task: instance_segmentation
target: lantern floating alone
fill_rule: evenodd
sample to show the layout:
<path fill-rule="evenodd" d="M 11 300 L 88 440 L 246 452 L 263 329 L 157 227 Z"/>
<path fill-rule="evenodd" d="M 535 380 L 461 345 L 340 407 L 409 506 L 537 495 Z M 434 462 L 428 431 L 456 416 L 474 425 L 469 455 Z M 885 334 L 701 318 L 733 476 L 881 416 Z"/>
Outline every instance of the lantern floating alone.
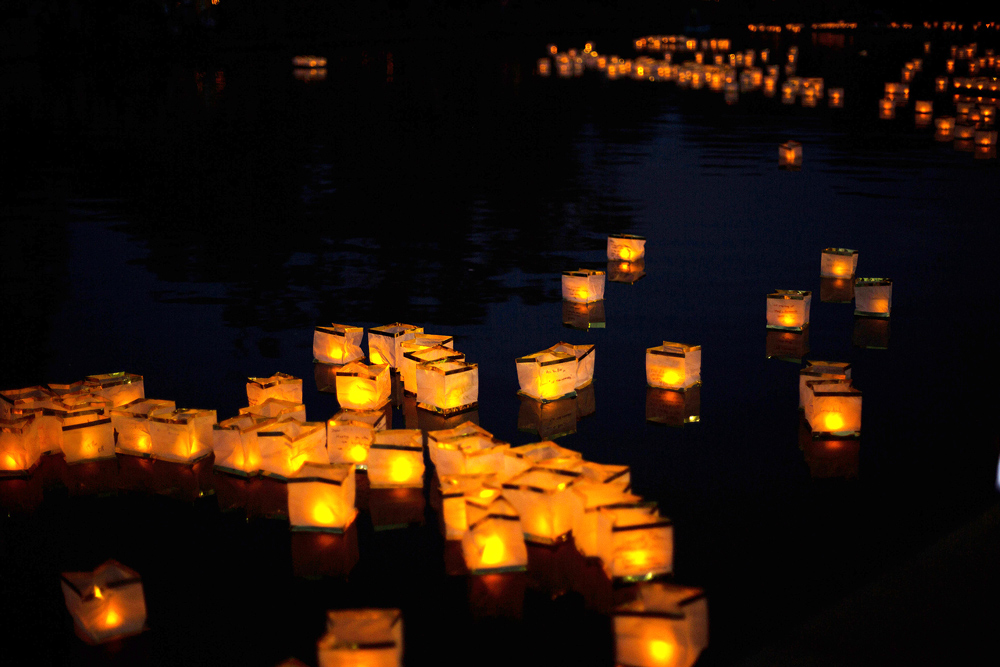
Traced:
<path fill-rule="evenodd" d="M 808 291 L 794 290 L 778 290 L 767 295 L 766 328 L 791 331 L 802 331 L 809 323 L 812 292 Z"/>
<path fill-rule="evenodd" d="M 575 354 L 565 351 L 557 351 L 551 348 L 516 359 L 516 367 L 520 389 L 519 393 L 541 401 L 550 401 L 574 395 L 576 386 L 578 367 L 579 363 Z"/>
<path fill-rule="evenodd" d="M 701 384 L 701 346 L 663 341 L 662 345 L 646 349 L 645 363 L 647 384 L 652 387 L 682 391 L 694 386 Z"/>
<path fill-rule="evenodd" d="M 803 407 L 805 416 L 815 437 L 827 434 L 845 435 L 860 433 L 861 423 L 862 393 L 854 387 L 850 379 L 822 379 L 806 381 L 807 392 Z"/>
<path fill-rule="evenodd" d="M 795 141 L 789 141 L 780 145 L 778 153 L 779 161 L 779 168 L 787 170 L 798 170 L 802 164 L 802 147 L 800 143 Z"/>
<path fill-rule="evenodd" d="M 401 612 L 397 609 L 355 609 L 328 611 L 326 633 L 317 643 L 319 667 L 398 667 L 402 666 L 403 642 L 403 624 Z"/>
<path fill-rule="evenodd" d="M 328 464 L 306 463 L 288 481 L 288 515 L 292 530 L 304 530 L 342 533 L 353 521 L 357 514 L 355 507 L 355 466 L 350 463 L 332 463 Z"/>
<path fill-rule="evenodd" d="M 575 271 L 565 271 L 562 275 L 562 300 L 576 303 L 590 303 L 603 300 L 605 288 L 605 271 L 579 269 Z"/>
<path fill-rule="evenodd" d="M 400 347 L 401 343 L 414 337 L 418 334 L 423 333 L 424 328 L 398 322 L 370 329 L 368 335 L 369 359 L 372 364 L 387 364 L 394 369 L 398 368 L 402 355 Z"/>
<path fill-rule="evenodd" d="M 607 259 L 632 262 L 643 258 L 645 253 L 645 247 L 646 237 L 628 234 L 614 234 L 608 236 L 607 245 Z"/>
<path fill-rule="evenodd" d="M 855 282 L 855 315 L 865 317 L 881 317 L 886 318 L 890 316 L 892 300 L 892 280 L 884 278 L 857 278 Z"/>
<path fill-rule="evenodd" d="M 895 108 L 896 104 L 893 99 L 885 98 L 879 100 L 879 119 L 887 120 L 895 118 Z"/>
<path fill-rule="evenodd" d="M 361 346 L 364 331 L 362 327 L 339 324 L 334 324 L 318 326 L 314 329 L 313 346 L 313 355 L 315 360 L 320 363 L 333 364 L 344 364 L 364 358 Z"/>
<path fill-rule="evenodd" d="M 935 139 L 938 141 L 948 141 L 952 140 L 955 126 L 955 119 L 952 117 L 943 116 L 935 119 Z"/>
<path fill-rule="evenodd" d="M 828 91 L 828 106 L 831 108 L 843 108 L 844 104 L 844 88 L 830 88 Z"/>
<path fill-rule="evenodd" d="M 91 572 L 66 572 L 61 575 L 62 590 L 67 607 L 73 619 L 77 634 L 88 643 L 96 644 L 137 634 L 145 630 L 146 612 L 142 582 L 137 572 L 114 560 L 109 560 Z"/>
<path fill-rule="evenodd" d="M 691 667 L 708 643 L 708 618 L 707 601 L 701 589 L 659 582 L 651 582 L 639 585 L 637 599 L 618 606 L 613 613 L 616 660 L 618 664 L 634 667 Z"/>

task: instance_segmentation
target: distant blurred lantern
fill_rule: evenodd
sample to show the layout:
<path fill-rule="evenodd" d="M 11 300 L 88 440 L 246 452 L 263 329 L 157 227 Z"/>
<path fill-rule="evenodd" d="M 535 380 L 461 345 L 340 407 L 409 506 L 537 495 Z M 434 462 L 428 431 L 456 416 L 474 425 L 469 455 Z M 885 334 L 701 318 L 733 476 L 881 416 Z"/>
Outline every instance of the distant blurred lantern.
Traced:
<path fill-rule="evenodd" d="M 816 90 L 810 87 L 805 87 L 802 92 L 802 106 L 811 108 L 816 106 L 817 102 Z"/>
<path fill-rule="evenodd" d="M 139 398 L 110 410 L 112 425 L 117 435 L 115 451 L 125 454 L 144 456 L 152 456 L 152 442 L 151 438 L 149 416 L 162 412 L 169 413 L 174 411 L 176 408 L 175 401 Z"/>
<path fill-rule="evenodd" d="M 84 382 L 87 393 L 93 393 L 108 400 L 113 407 L 117 407 L 145 397 L 143 376 L 124 372 L 116 372 L 108 374 L 87 376 Z"/>
<path fill-rule="evenodd" d="M 812 292 L 808 291 L 788 290 L 777 290 L 767 296 L 767 305 L 766 314 L 767 328 L 794 331 L 802 331 L 809 323 Z"/>
<path fill-rule="evenodd" d="M 935 119 L 935 126 L 936 130 L 935 135 L 935 139 L 939 141 L 949 141 L 953 139 L 953 134 L 955 126 L 955 119 L 952 117 L 940 117 Z"/>
<path fill-rule="evenodd" d="M 450 360 L 465 360 L 465 353 L 458 352 L 453 349 L 453 338 L 449 336 L 434 336 L 422 334 L 400 344 L 400 350 L 402 354 L 398 368 L 405 392 L 416 395 L 416 365 L 427 361 Z"/>
<path fill-rule="evenodd" d="M 184 463 L 193 462 L 208 455 L 213 451 L 214 435 L 213 428 L 217 421 L 216 410 L 184 409 L 171 411 L 157 411 L 148 417 L 151 446 L 151 455 L 155 458 Z"/>
<path fill-rule="evenodd" d="M 376 430 L 384 430 L 385 421 L 383 412 L 342 411 L 327 422 L 327 452 L 331 463 L 352 463 L 360 470 L 367 469 L 368 451 L 373 441 Z M 370 418 L 366 418 L 362 415 L 373 417 L 377 415 L 383 418 L 374 422 Z"/>
<path fill-rule="evenodd" d="M 987 126 L 992 126 L 996 118 L 996 107 L 991 105 L 981 105 L 980 108 L 982 122 Z"/>
<path fill-rule="evenodd" d="M 947 92 L 949 79 L 945 76 L 935 78 L 935 91 L 939 93 L 943 93 Z"/>
<path fill-rule="evenodd" d="M 317 642 L 319 667 L 401 667 L 403 651 L 403 624 L 401 612 L 397 609 L 356 609 L 328 611 L 326 634 Z"/>
<path fill-rule="evenodd" d="M 794 104 L 797 95 L 797 91 L 795 85 L 789 81 L 785 81 L 781 87 L 781 102 L 788 105 Z"/>
<path fill-rule="evenodd" d="M 823 303 L 848 303 L 853 301 L 853 276 L 848 278 L 826 278 L 824 277 L 820 279 L 820 298 Z"/>
<path fill-rule="evenodd" d="M 295 67 L 306 68 L 310 68 L 327 67 L 327 59 L 324 57 L 311 55 L 293 56 L 293 64 Z"/>
<path fill-rule="evenodd" d="M 857 268 L 858 254 L 856 250 L 844 248 L 825 248 L 821 254 L 821 268 L 820 273 L 821 277 L 840 278 L 844 278 L 853 277 Z"/>
<path fill-rule="evenodd" d="M 423 486 L 424 465 L 423 454 L 423 435 L 419 429 L 396 429 L 376 432 L 368 456 L 368 477 L 371 488 L 418 488 Z"/>
<path fill-rule="evenodd" d="M 505 454 L 504 467 L 502 475 L 502 479 L 506 481 L 532 468 L 543 468 L 573 476 L 581 474 L 585 463 L 580 452 L 561 447 L 554 442 L 548 441 L 543 441 L 510 448 Z"/>
<path fill-rule="evenodd" d="M 796 72 L 796 65 L 793 63 L 786 63 L 783 69 L 786 76 L 794 76 Z"/>
<path fill-rule="evenodd" d="M 64 572 L 61 576 L 62 589 L 67 607 L 73 619 L 77 635 L 92 645 L 137 634 L 145 630 L 146 612 L 142 582 L 138 573 L 114 560 L 108 560 L 92 572 Z"/>
<path fill-rule="evenodd" d="M 903 100 L 908 94 L 908 87 L 904 83 L 894 82 L 886 82 L 884 89 L 884 99 L 895 102 Z"/>
<path fill-rule="evenodd" d="M 847 380 L 851 379 L 851 365 L 846 362 L 837 362 L 812 360 L 806 362 L 806 366 L 799 371 L 799 409 L 804 408 L 809 393 L 807 382 L 815 380 L 826 379 Z"/>
<path fill-rule="evenodd" d="M 390 367 L 386 364 L 370 365 L 360 361 L 349 363 L 336 372 L 337 399 L 342 409 L 365 410 L 377 409 L 385 405 L 390 400 L 391 385 Z"/>
<path fill-rule="evenodd" d="M 344 364 L 361 359 L 365 356 L 361 348 L 364 331 L 362 327 L 338 324 L 332 324 L 323 326 L 317 326 L 314 331 L 313 344 L 313 356 L 317 362 L 329 364 Z"/>
<path fill-rule="evenodd" d="M 14 476 L 22 476 L 28 474 L 39 462 L 41 455 L 36 414 L 14 415 L 10 418 L 0 418 L 0 478 Z"/>
<path fill-rule="evenodd" d="M 527 570 L 528 557 L 522 525 L 514 505 L 502 497 L 492 497 L 484 499 L 469 498 L 466 507 L 468 529 L 462 536 L 462 550 L 466 565 L 473 575 L 482 575 Z"/>
<path fill-rule="evenodd" d="M 478 364 L 472 364 L 457 360 L 440 360 L 424 362 L 416 366 L 417 407 L 442 414 L 452 414 L 474 408 L 478 404 L 479 384 Z"/>
<path fill-rule="evenodd" d="M 526 540 L 546 544 L 554 544 L 565 540 L 570 534 L 577 503 L 576 496 L 569 490 L 579 475 L 547 468 L 534 468 L 519 474 L 503 484 L 503 495 L 517 511 L 521 518 L 522 528 Z"/>
<path fill-rule="evenodd" d="M 975 136 L 975 127 L 971 125 L 960 125 L 956 124 L 953 131 L 953 135 L 956 140 L 973 140 Z"/>
<path fill-rule="evenodd" d="M 974 142 L 977 147 L 985 146 L 986 147 L 994 147 L 997 145 L 998 131 L 990 131 L 980 130 L 975 132 L 974 138 Z"/>
<path fill-rule="evenodd" d="M 335 463 L 325 464 L 305 463 L 293 477 L 288 479 L 288 503 L 289 521 L 293 530 L 308 530 L 341 533 L 352 523 L 357 514 L 355 507 L 355 467 L 349 463 Z"/>
<path fill-rule="evenodd" d="M 900 79 L 904 82 L 910 82 L 913 80 L 915 73 L 911 66 L 908 65 L 901 70 L 901 74 Z"/>
<path fill-rule="evenodd" d="M 855 319 L 852 337 L 852 342 L 855 347 L 867 349 L 883 350 L 888 349 L 890 334 L 890 320 L 886 318 L 868 318 L 860 317 Z"/>
<path fill-rule="evenodd" d="M 614 260 L 635 261 L 643 258 L 645 253 L 645 237 L 628 234 L 614 234 L 608 236 L 607 245 L 607 259 Z"/>
<path fill-rule="evenodd" d="M 647 384 L 654 387 L 677 390 L 685 390 L 691 387 L 701 384 L 701 346 L 670 342 L 665 341 L 659 346 L 646 349 L 645 363 Z"/>
<path fill-rule="evenodd" d="M 805 416 L 814 434 L 832 433 L 837 434 L 860 433 L 861 426 L 862 393 L 854 387 L 850 379 L 821 379 L 806 382 L 807 392 L 803 407 Z"/>
<path fill-rule="evenodd" d="M 884 278 L 857 278 L 855 282 L 855 315 L 867 317 L 889 317 L 891 312 L 892 292 L 892 280 Z"/>
<path fill-rule="evenodd" d="M 706 598 L 700 589 L 658 582 L 639 585 L 637 598 L 616 608 L 613 615 L 616 663 L 636 667 L 691 667 L 708 644 L 708 615 Z"/>
<path fill-rule="evenodd" d="M 544 76 L 550 76 L 551 72 L 551 61 L 547 58 L 539 58 L 537 62 L 537 70 L 539 75 Z"/>
<path fill-rule="evenodd" d="M 879 102 L 879 118 L 885 120 L 895 118 L 895 102 L 891 99 L 881 99 Z"/>
<path fill-rule="evenodd" d="M 368 335 L 369 359 L 372 364 L 387 364 L 394 369 L 398 368 L 402 355 L 400 348 L 401 343 L 423 333 L 423 328 L 399 322 L 370 329 Z"/>
<path fill-rule="evenodd" d="M 611 282 L 633 284 L 646 275 L 644 270 L 645 264 L 645 259 L 632 262 L 621 260 L 609 260 L 607 264 L 607 279 Z"/>
<path fill-rule="evenodd" d="M 240 414 L 249 414 L 261 417 L 277 419 L 295 419 L 299 421 L 306 421 L 306 414 L 305 405 L 302 403 L 275 398 L 269 398 L 258 404 L 240 408 L 239 410 Z"/>
<path fill-rule="evenodd" d="M 517 427 L 519 431 L 536 434 L 540 439 L 549 440 L 565 436 L 576 432 L 576 426 L 578 418 L 577 395 L 558 400 L 542 402 L 526 396 L 521 396 L 521 404 L 518 412 Z"/>
<path fill-rule="evenodd" d="M 445 475 L 438 474 L 441 487 L 441 508 L 446 540 L 460 540 L 468 529 L 467 500 L 472 500 L 482 508 L 500 496 L 500 482 L 494 473 Z M 519 530 L 517 538 L 524 540 Z"/>
<path fill-rule="evenodd" d="M 551 54 L 554 55 L 558 53 L 558 49 L 556 45 L 554 44 L 548 44 L 546 47 L 546 51 Z"/>
<path fill-rule="evenodd" d="M 80 401 L 53 411 L 60 425 L 61 449 L 68 463 L 114 457 L 114 433 L 109 412 L 109 404 L 106 400 L 96 396 L 78 397 Z"/>
<path fill-rule="evenodd" d="M 928 41 L 923 44 L 924 53 L 927 54 L 931 53 L 931 42 Z"/>
<path fill-rule="evenodd" d="M 575 271 L 565 271 L 562 275 L 562 296 L 563 300 L 575 303 L 589 303 L 604 300 L 605 272 L 593 270 L 580 269 Z"/>
<path fill-rule="evenodd" d="M 224 472 L 241 476 L 255 475 L 260 471 L 261 455 L 258 437 L 260 431 L 266 430 L 275 424 L 275 420 L 250 414 L 243 414 L 223 421 L 213 426 L 213 449 L 215 453 L 215 467 Z"/>
<path fill-rule="evenodd" d="M 760 59 L 762 63 L 768 63 L 770 53 L 769 49 L 762 49 L 760 53 Z"/>
<path fill-rule="evenodd" d="M 327 463 L 329 459 L 326 449 L 326 425 L 321 422 L 298 422 L 293 419 L 272 423 L 267 429 L 259 431 L 257 435 L 261 458 L 260 469 L 266 475 L 282 480 L 286 480 L 294 476 L 305 463 Z"/>
<path fill-rule="evenodd" d="M 247 393 L 249 405 L 253 406 L 263 402 L 269 398 L 276 398 L 302 404 L 302 379 L 283 373 L 277 373 L 267 378 L 260 378 L 250 377 L 247 386 Z"/>
<path fill-rule="evenodd" d="M 916 100 L 915 103 L 915 113 L 920 114 L 929 114 L 933 113 L 933 101 Z"/>
<path fill-rule="evenodd" d="M 764 78 L 763 83 L 763 91 L 766 97 L 771 97 L 775 94 L 777 86 L 777 77 L 768 76 Z"/>
<path fill-rule="evenodd" d="M 831 108 L 843 108 L 844 100 L 844 89 L 840 88 L 830 88 L 828 92 L 828 106 Z"/>
<path fill-rule="evenodd" d="M 611 578 L 629 581 L 647 580 L 655 576 L 672 573 L 673 567 L 673 526 L 670 520 L 660 515 L 654 502 L 641 501 L 603 506 L 598 512 L 596 535 L 596 550 Z"/>
<path fill-rule="evenodd" d="M 604 301 L 603 300 L 592 303 L 576 303 L 563 300 L 562 305 L 562 317 L 563 325 L 575 329 L 586 330 L 606 327 L 606 319 Z"/>
<path fill-rule="evenodd" d="M 647 387 L 646 402 L 646 420 L 674 427 L 680 427 L 690 423 L 696 423 L 700 421 L 700 387 L 692 387 L 682 392 L 676 390 Z"/>
<path fill-rule="evenodd" d="M 802 147 L 800 143 L 795 141 L 789 141 L 780 145 L 778 154 L 779 160 L 779 168 L 787 170 L 797 170 L 801 168 L 803 155 L 802 152 Z"/>
<path fill-rule="evenodd" d="M 551 348 L 515 359 L 520 389 L 519 393 L 541 401 L 557 400 L 575 394 L 578 367 L 579 363 L 575 354 L 567 351 L 556 351 Z"/>
<path fill-rule="evenodd" d="M 455 428 L 428 432 L 428 443 L 429 455 L 437 470 L 438 475 L 479 474 L 500 474 L 504 471 L 505 456 L 511 445 L 495 438 L 487 431 L 468 421 Z"/>
<path fill-rule="evenodd" d="M 956 113 L 960 116 L 967 116 L 974 108 L 972 102 L 959 102 L 955 104 L 956 108 Z"/>

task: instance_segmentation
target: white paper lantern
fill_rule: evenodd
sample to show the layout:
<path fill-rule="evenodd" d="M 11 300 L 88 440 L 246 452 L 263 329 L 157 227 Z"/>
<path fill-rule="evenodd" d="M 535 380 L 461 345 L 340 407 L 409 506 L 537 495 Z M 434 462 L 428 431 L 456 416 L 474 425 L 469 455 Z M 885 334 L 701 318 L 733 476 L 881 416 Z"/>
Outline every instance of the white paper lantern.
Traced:
<path fill-rule="evenodd" d="M 336 324 L 315 327 L 313 345 L 313 356 L 317 362 L 329 364 L 344 364 L 362 359 L 364 355 L 361 345 L 364 332 L 363 327 Z"/>
<path fill-rule="evenodd" d="M 701 346 L 670 342 L 664 341 L 660 346 L 648 348 L 646 352 L 646 378 L 648 386 L 676 390 L 684 390 L 701 384 Z"/>
<path fill-rule="evenodd" d="M 562 273 L 562 300 L 576 303 L 589 303 L 603 300 L 605 287 L 605 271 L 580 269 L 575 271 L 567 271 Z"/>

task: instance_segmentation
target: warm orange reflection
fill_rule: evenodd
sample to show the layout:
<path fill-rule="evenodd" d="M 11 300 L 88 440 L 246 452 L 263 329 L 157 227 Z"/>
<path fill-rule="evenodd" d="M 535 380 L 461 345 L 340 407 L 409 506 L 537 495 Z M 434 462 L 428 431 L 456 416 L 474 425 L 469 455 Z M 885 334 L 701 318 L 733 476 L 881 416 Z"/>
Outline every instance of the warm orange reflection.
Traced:
<path fill-rule="evenodd" d="M 829 431 L 838 431 L 842 429 L 845 423 L 843 416 L 839 413 L 832 412 L 825 415 L 824 424 Z"/>
<path fill-rule="evenodd" d="M 675 652 L 675 648 L 673 644 L 664 640 L 652 640 L 649 644 L 649 653 L 651 658 L 655 661 L 662 664 L 667 664 L 673 656 Z"/>
<path fill-rule="evenodd" d="M 118 626 L 121 624 L 122 620 L 121 616 L 116 612 L 112 609 L 113 610 L 109 610 L 105 618 L 105 626 L 109 628 L 113 628 Z"/>
<path fill-rule="evenodd" d="M 503 541 L 498 535 L 489 535 L 483 542 L 481 560 L 482 565 L 495 565 L 503 561 L 505 554 L 505 549 Z"/>
<path fill-rule="evenodd" d="M 320 503 L 315 506 L 313 512 L 313 519 L 319 524 L 328 525 L 333 523 L 335 518 L 334 514 L 328 506 Z"/>

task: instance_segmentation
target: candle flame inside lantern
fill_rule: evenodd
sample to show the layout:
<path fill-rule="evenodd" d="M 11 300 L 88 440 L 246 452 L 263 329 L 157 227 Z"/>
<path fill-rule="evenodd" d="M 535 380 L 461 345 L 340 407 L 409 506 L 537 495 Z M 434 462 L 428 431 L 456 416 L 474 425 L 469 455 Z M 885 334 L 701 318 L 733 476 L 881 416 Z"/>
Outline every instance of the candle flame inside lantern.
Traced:
<path fill-rule="evenodd" d="M 649 649 L 650 657 L 657 662 L 665 664 L 670 660 L 674 653 L 675 648 L 673 644 L 664 640 L 652 640 L 649 645 Z"/>
<path fill-rule="evenodd" d="M 18 465 L 16 459 L 11 455 L 9 454 L 4 457 L 5 467 L 8 469 L 17 469 Z"/>
<path fill-rule="evenodd" d="M 581 289 L 577 291 L 577 294 L 578 298 L 585 299 L 588 297 L 588 291 L 585 289 Z"/>
<path fill-rule="evenodd" d="M 351 403 L 364 405 L 370 402 L 374 399 L 374 393 L 369 386 L 361 383 L 354 383 L 349 390 L 348 398 Z M 377 353 L 372 354 L 377 355 Z"/>
<path fill-rule="evenodd" d="M 137 448 L 142 451 L 146 451 L 150 449 L 150 440 L 148 436 L 142 435 L 138 440 L 136 444 Z"/>
<path fill-rule="evenodd" d="M 109 610 L 105 618 L 105 625 L 110 628 L 115 627 L 121 624 L 122 620 L 121 616 L 113 610 Z"/>
<path fill-rule="evenodd" d="M 314 507 L 313 514 L 313 519 L 320 524 L 332 524 L 335 518 L 334 514 L 328 506 L 324 504 L 318 504 Z"/>
<path fill-rule="evenodd" d="M 485 499 L 491 497 L 494 493 L 494 491 L 488 489 L 484 489 L 479 492 L 479 497 Z"/>
<path fill-rule="evenodd" d="M 504 543 L 500 537 L 496 535 L 491 535 L 484 541 L 481 559 L 482 565 L 494 565 L 499 563 L 503 560 L 505 553 Z"/>
<path fill-rule="evenodd" d="M 355 445 L 349 450 L 348 454 L 351 460 L 355 462 L 360 462 L 364 461 L 367 457 L 368 452 L 366 448 L 362 445 Z"/>
<path fill-rule="evenodd" d="M 662 381 L 666 384 L 673 385 L 678 384 L 682 381 L 683 377 L 680 372 L 674 369 L 668 369 L 663 373 L 662 377 Z"/>
<path fill-rule="evenodd" d="M 633 252 L 630 248 L 622 246 L 619 251 L 619 257 L 624 260 L 631 260 Z"/>
<path fill-rule="evenodd" d="M 832 272 L 837 275 L 845 275 L 847 272 L 847 268 L 846 264 L 841 262 L 836 262 L 832 268 Z"/>
<path fill-rule="evenodd" d="M 844 421 L 843 416 L 839 413 L 832 412 L 827 414 L 824 420 L 824 424 L 829 430 L 834 431 L 842 429 L 844 425 Z"/>
<path fill-rule="evenodd" d="M 409 459 L 404 457 L 399 457 L 392 462 L 390 473 L 391 479 L 396 482 L 404 482 L 409 480 L 413 473 L 413 465 Z"/>
<path fill-rule="evenodd" d="M 370 359 L 372 364 L 380 365 L 386 363 L 384 357 L 377 351 L 372 350 L 370 353 Z"/>
<path fill-rule="evenodd" d="M 790 327 L 796 325 L 796 316 L 791 313 L 785 313 L 780 318 L 783 325 Z"/>
<path fill-rule="evenodd" d="M 95 598 L 99 599 L 103 599 L 103 596 L 98 586 L 96 586 L 95 585 L 93 594 Z"/>

